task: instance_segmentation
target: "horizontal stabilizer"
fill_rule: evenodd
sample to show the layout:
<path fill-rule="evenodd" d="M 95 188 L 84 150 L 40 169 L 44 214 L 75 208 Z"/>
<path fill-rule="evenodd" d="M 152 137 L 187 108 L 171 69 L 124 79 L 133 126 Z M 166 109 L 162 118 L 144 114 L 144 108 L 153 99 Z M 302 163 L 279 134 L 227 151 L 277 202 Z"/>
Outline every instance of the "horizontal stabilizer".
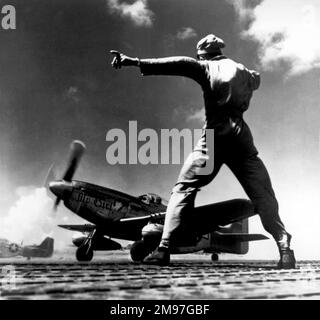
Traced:
<path fill-rule="evenodd" d="M 223 239 L 227 241 L 247 242 L 251 241 L 255 241 L 269 239 L 267 236 L 261 234 L 257 234 L 239 233 L 231 233 L 227 234 L 219 232 L 215 232 L 214 235 L 214 237 L 218 237 Z"/>

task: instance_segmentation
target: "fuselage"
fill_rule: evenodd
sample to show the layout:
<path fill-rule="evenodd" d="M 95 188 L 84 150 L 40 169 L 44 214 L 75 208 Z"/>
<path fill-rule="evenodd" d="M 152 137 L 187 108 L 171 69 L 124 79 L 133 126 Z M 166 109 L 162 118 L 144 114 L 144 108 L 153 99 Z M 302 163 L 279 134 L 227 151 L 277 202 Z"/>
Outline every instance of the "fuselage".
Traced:
<path fill-rule="evenodd" d="M 5 239 L 0 239 L 0 258 L 8 258 L 17 256 L 21 254 L 21 248 L 18 244 L 10 242 L 9 240 Z"/>
<path fill-rule="evenodd" d="M 137 230 L 129 230 L 117 224 L 121 219 L 126 218 L 141 217 L 151 214 L 163 212 L 167 209 L 162 198 L 154 194 L 146 194 L 139 197 L 135 197 L 116 190 L 100 186 L 86 182 L 78 181 L 66 182 L 62 180 L 50 184 L 51 191 L 57 195 L 63 200 L 66 207 L 73 212 L 84 219 L 95 225 L 102 231 L 109 236 L 122 238 L 130 240 L 140 236 L 140 229 L 137 236 Z"/>

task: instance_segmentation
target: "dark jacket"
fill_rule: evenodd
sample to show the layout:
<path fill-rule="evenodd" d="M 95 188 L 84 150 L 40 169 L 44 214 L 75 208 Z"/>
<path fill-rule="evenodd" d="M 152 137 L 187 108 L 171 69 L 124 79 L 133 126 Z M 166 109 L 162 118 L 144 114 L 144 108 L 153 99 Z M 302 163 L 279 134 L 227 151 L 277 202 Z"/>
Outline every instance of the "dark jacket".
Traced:
<path fill-rule="evenodd" d="M 222 55 L 209 60 L 198 60 L 188 57 L 173 57 L 153 59 L 144 59 L 140 61 L 140 67 L 142 75 L 167 75 L 182 76 L 190 78 L 197 82 L 202 87 L 204 99 L 207 126 L 211 127 L 220 122 L 228 118 L 242 118 L 243 112 L 247 110 L 254 90 L 258 89 L 260 82 L 260 75 L 256 71 L 248 69 L 241 64 L 237 63 L 230 59 Z"/>

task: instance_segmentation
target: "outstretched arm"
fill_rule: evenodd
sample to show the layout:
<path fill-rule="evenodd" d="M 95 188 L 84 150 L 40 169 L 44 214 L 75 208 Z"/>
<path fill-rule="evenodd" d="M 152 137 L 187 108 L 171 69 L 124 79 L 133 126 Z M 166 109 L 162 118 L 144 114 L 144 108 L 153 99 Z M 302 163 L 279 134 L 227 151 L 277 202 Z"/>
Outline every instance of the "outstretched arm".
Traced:
<path fill-rule="evenodd" d="M 180 56 L 163 58 L 151 59 L 142 59 L 129 57 L 117 51 L 113 50 L 109 52 L 115 55 L 115 56 L 111 64 L 115 69 L 119 69 L 123 66 L 135 66 L 140 67 L 141 73 L 144 75 L 167 75 L 182 76 L 190 78 L 203 85 L 207 78 L 205 73 L 206 68 L 204 64 L 199 62 L 193 58 Z"/>

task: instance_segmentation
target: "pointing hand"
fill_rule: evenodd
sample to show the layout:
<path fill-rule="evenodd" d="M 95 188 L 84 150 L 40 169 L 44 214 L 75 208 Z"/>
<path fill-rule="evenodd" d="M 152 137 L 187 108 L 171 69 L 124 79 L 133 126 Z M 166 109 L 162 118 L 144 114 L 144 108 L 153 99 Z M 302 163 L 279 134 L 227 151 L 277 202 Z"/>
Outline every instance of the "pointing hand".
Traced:
<path fill-rule="evenodd" d="M 111 64 L 113 68 L 118 69 L 119 69 L 123 66 L 134 66 L 138 64 L 139 59 L 129 57 L 115 50 L 111 50 L 110 53 L 114 55 L 115 55 L 113 59 Z"/>

